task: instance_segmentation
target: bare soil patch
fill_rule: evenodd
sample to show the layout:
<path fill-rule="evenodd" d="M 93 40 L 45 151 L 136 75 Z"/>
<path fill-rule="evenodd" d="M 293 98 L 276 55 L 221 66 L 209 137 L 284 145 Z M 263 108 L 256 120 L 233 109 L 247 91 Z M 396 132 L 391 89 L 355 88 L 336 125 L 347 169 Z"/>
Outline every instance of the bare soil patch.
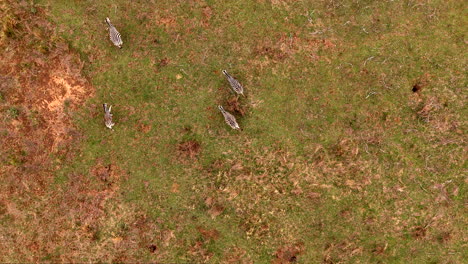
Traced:
<path fill-rule="evenodd" d="M 418 226 L 413 229 L 411 233 L 412 237 L 416 239 L 422 239 L 426 237 L 427 230 L 426 228 L 422 226 Z"/>
<path fill-rule="evenodd" d="M 8 136 L 1 140 L 2 145 L 8 145 L 10 152 L 23 151 L 25 158 L 23 163 L 32 164 L 36 162 L 43 165 L 49 154 L 63 151 L 77 135 L 73 127 L 70 114 L 84 103 L 85 99 L 93 94 L 93 88 L 81 73 L 83 64 L 78 55 L 69 49 L 67 44 L 56 40 L 53 26 L 42 17 L 43 11 L 38 8 L 35 14 L 28 12 L 28 7 L 26 3 L 17 4 L 7 3 L 8 8 L 4 15 L 9 18 L 9 22 L 3 24 L 3 28 L 10 33 L 3 37 L 0 46 L 2 53 L 0 60 L 0 75 L 3 81 L 0 92 L 3 98 L 2 109 L 15 109 L 12 118 L 4 119 L 2 125 L 6 128 Z"/>
<path fill-rule="evenodd" d="M 216 240 L 220 237 L 220 233 L 218 230 L 214 229 L 206 229 L 200 226 L 196 228 L 205 240 Z"/>
<path fill-rule="evenodd" d="M 50 188 L 54 180 L 55 171 L 61 167 L 60 163 L 69 161 L 76 156 L 79 146 L 76 142 L 83 137 L 74 126 L 72 120 L 72 113 L 80 108 L 88 97 L 93 96 L 94 90 L 82 73 L 83 64 L 78 54 L 69 49 L 68 45 L 55 35 L 55 27 L 45 19 L 45 11 L 29 2 L 5 1 L 0 4 L 1 29 L 0 46 L 0 118 L 1 135 L 0 140 L 0 173 L 2 180 L 0 187 L 0 202 L 7 208 L 6 214 L 11 221 L 0 225 L 0 232 L 10 239 L 4 240 L 1 250 L 4 261 L 9 260 L 32 262 L 44 261 L 44 256 L 50 261 L 66 261 L 71 259 L 57 253 L 57 247 L 68 248 L 70 241 L 75 241 L 75 247 L 79 248 L 84 239 L 98 240 L 100 236 L 100 227 L 96 221 L 104 216 L 104 205 L 106 200 L 113 195 L 115 190 L 93 186 L 89 179 L 80 175 L 71 175 L 70 184 L 64 192 L 60 187 Z M 97 167 L 95 173 L 102 178 L 107 178 L 111 170 Z"/>
<path fill-rule="evenodd" d="M 420 92 L 422 88 L 422 85 L 418 82 L 414 84 L 412 88 L 412 92 L 415 93 Z"/>
<path fill-rule="evenodd" d="M 193 159 L 200 153 L 201 149 L 201 144 L 194 140 L 189 140 L 178 144 L 178 146 L 177 148 L 180 155 L 180 156 Z"/>
<path fill-rule="evenodd" d="M 106 182 L 110 181 L 114 173 L 114 168 L 112 165 L 112 164 L 103 165 L 102 162 L 100 162 L 92 168 L 92 174 L 102 181 Z"/>
<path fill-rule="evenodd" d="M 275 254 L 275 258 L 272 262 L 272 264 L 282 264 L 293 263 L 297 262 L 298 258 L 298 257 L 304 250 L 304 245 L 301 243 L 297 243 L 296 245 L 292 245 L 284 246 L 278 249 Z"/>
<path fill-rule="evenodd" d="M 240 103 L 238 98 L 234 97 L 227 101 L 227 110 L 231 112 L 233 112 L 241 116 L 244 116 L 246 113 L 246 107 L 244 106 Z"/>

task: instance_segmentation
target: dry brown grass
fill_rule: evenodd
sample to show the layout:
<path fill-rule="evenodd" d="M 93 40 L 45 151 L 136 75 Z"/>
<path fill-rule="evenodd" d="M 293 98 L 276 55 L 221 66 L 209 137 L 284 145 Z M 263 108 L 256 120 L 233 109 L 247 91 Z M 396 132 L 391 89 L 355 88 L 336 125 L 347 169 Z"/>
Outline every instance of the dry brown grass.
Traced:
<path fill-rule="evenodd" d="M 178 148 L 179 153 L 181 156 L 188 157 L 192 159 L 196 157 L 199 153 L 201 150 L 201 144 L 194 140 L 189 140 L 181 143 L 179 143 Z"/>
<path fill-rule="evenodd" d="M 341 22 L 342 1 L 322 1 L 314 12 L 294 1 L 269 1 L 280 18 L 271 19 L 269 5 L 263 10 L 250 10 L 277 24 L 264 22 L 230 8 L 218 15 L 219 6 L 208 7 L 206 2 L 190 1 L 130 14 L 145 5 L 134 1 L 122 13 L 120 24 L 127 42 L 141 45 L 116 52 L 105 36 L 96 39 L 104 30 L 90 18 L 106 8 L 107 2 L 84 7 L 78 2 L 72 11 L 66 0 L 57 4 L 58 31 L 67 35 L 90 63 L 90 77 L 99 85 L 102 98 L 109 96 L 121 104 L 116 112 L 122 130 L 113 134 L 102 134 L 94 122 L 101 119 L 101 108 L 94 105 L 85 118 L 86 138 L 75 131 L 70 117 L 94 91 L 81 73 L 83 62 L 55 34 L 54 27 L 44 19 L 44 11 L 40 8 L 32 15 L 30 3 L 10 4 L 2 32 L 2 51 L 8 49 L 0 60 L 2 107 L 1 167 L 0 228 L 2 261 L 55 262 L 99 261 L 120 262 L 184 260 L 199 263 L 306 263 L 310 260 L 326 263 L 370 263 L 407 260 L 416 256 L 422 263 L 428 262 L 427 253 L 436 252 L 448 263 L 459 260 L 466 238 L 461 227 L 466 179 L 460 177 L 466 158 L 465 119 L 460 110 L 466 98 L 464 90 L 446 88 L 461 83 L 459 72 L 447 79 L 439 73 L 425 74 L 394 60 L 421 54 L 437 55 L 422 45 L 424 38 L 413 40 L 417 52 L 407 52 L 405 47 L 384 54 L 385 44 L 394 38 L 413 34 L 410 27 L 420 27 L 419 21 L 399 26 L 396 19 L 389 33 L 372 38 L 373 34 L 386 29 L 380 21 L 386 14 L 371 14 L 366 34 L 362 28 L 369 11 L 356 2 L 356 10 L 363 12 Z M 244 133 L 230 134 L 216 125 L 219 115 L 214 106 L 193 106 L 195 102 L 212 103 L 214 86 L 227 93 L 217 62 L 232 57 L 240 59 L 226 62 L 242 74 L 248 91 L 247 98 L 224 97 L 223 105 L 250 126 Z M 361 59 L 376 42 L 386 58 Z M 257 25 L 261 31 L 239 33 L 233 26 L 249 31 L 247 22 Z M 232 49 L 218 46 L 222 34 Z M 67 181 L 59 178 L 61 167 L 66 167 Z M 380 87 L 377 94 L 369 94 L 367 88 Z M 352 39 L 339 38 L 353 31 Z M 260 95 L 270 87 L 278 90 Z M 80 153 L 79 140 L 87 150 Z M 292 95 L 289 101 L 278 95 Z M 64 9 L 70 17 L 61 16 Z M 24 45 L 29 36 L 33 41 Z"/>
<path fill-rule="evenodd" d="M 43 10 L 25 3 L 18 4 L 13 1 L 2 2 L 2 13 L 4 17 L 1 44 L 2 55 L 0 59 L 1 93 L 4 100 L 1 105 L 2 109 L 17 109 L 17 116 L 8 116 L 3 112 L 1 121 L 4 135 L 0 140 L 2 152 L 1 169 L 2 181 L 0 198 L 6 223 L 1 226 L 2 238 L 2 261 L 12 262 L 69 261 L 80 259 L 80 255 L 90 258 L 87 252 L 95 252 L 96 259 L 105 259 L 112 260 L 112 256 L 94 245 L 93 241 L 100 241 L 100 233 L 114 228 L 115 223 L 108 223 L 115 217 L 117 222 L 124 218 L 133 217 L 134 213 L 125 208 L 117 208 L 118 214 L 108 216 L 106 212 L 109 200 L 116 199 L 116 193 L 122 173 L 116 166 L 97 164 L 93 171 L 96 176 L 106 182 L 102 184 L 81 175 L 74 175 L 69 184 L 58 189 L 53 186 L 53 171 L 60 167 L 60 162 L 69 161 L 77 150 L 75 144 L 81 137 L 72 124 L 70 114 L 78 109 L 93 92 L 93 88 L 81 74 L 83 64 L 76 53 L 70 50 L 67 45 L 54 34 L 54 27 L 45 19 Z M 51 153 L 63 158 L 58 163 L 52 159 Z M 60 252 L 64 247 L 74 251 L 64 255 Z M 37 8 L 35 14 L 30 12 L 30 8 Z M 114 244 L 106 242 L 104 246 Z"/>

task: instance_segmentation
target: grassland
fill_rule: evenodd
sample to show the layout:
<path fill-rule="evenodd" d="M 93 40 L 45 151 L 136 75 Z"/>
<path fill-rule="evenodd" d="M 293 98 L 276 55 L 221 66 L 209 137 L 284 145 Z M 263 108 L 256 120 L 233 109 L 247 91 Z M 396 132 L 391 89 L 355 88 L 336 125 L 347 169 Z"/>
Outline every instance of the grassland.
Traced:
<path fill-rule="evenodd" d="M 279 1 L 140 1 L 106 0 L 98 1 L 38 0 L 19 7 L 28 10 L 41 10 L 54 27 L 45 35 L 54 43 L 66 43 L 83 64 L 83 72 L 94 92 L 81 107 L 67 111 L 77 134 L 66 149 L 52 153 L 47 176 L 37 192 L 24 190 L 2 198 L 0 226 L 3 234 L 0 261 L 5 262 L 43 261 L 106 262 L 154 261 L 168 263 L 462 263 L 467 256 L 466 98 L 467 16 L 464 2 L 455 0 L 399 1 Z M 225 68 L 244 84 L 247 96 L 235 99 L 221 73 Z M 108 15 L 123 36 L 124 46 L 120 51 L 109 42 L 104 20 Z M 243 131 L 232 131 L 215 108 L 219 103 L 235 114 Z M 104 101 L 113 106 L 115 126 L 113 132 L 104 127 L 101 105 Z M 6 98 L 1 101 L 4 122 L 18 118 L 15 108 Z M 12 157 L 0 160 L 6 166 L 27 167 L 28 161 L 18 162 Z M 10 176 L 1 190 L 11 189 L 17 178 Z M 18 243 L 25 246 L 12 250 Z"/>

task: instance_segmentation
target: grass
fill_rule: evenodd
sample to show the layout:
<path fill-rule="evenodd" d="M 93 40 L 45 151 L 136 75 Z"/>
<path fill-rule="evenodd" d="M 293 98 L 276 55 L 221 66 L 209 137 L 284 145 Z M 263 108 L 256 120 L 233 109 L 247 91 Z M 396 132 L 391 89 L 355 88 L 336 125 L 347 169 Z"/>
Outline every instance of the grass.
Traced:
<path fill-rule="evenodd" d="M 71 113 L 84 138 L 73 158 L 57 157 L 54 182 L 46 189 L 46 200 L 78 200 L 86 215 L 72 214 L 63 218 L 62 234 L 47 223 L 46 219 L 78 208 L 52 208 L 42 213 L 44 232 L 35 237 L 56 239 L 37 253 L 40 261 L 98 261 L 119 262 L 140 261 L 214 263 L 373 263 L 462 263 L 466 257 L 466 168 L 465 135 L 466 125 L 466 15 L 462 1 L 234 1 L 228 4 L 217 1 L 55 1 L 39 0 L 33 7 L 46 9 L 58 35 L 79 53 L 85 64 L 83 71 L 97 92 L 81 109 Z M 243 132 L 232 131 L 224 122 L 215 106 L 226 105 L 234 97 L 221 73 L 225 68 L 244 84 L 247 97 L 238 99 L 245 116 L 236 115 Z M 108 15 L 123 36 L 124 46 L 120 51 L 108 41 L 104 20 Z M 115 126 L 113 131 L 104 128 L 101 111 L 103 101 L 113 106 Z M 178 145 L 189 140 L 200 143 L 200 150 L 192 156 L 181 154 Z M 104 167 L 110 165 L 111 182 L 100 180 L 96 175 L 106 176 Z M 18 253 L 10 252 L 4 260 L 25 261 Z M 414 94 L 411 89 L 418 81 L 423 88 Z M 31 227 L 24 227 L 25 234 L 34 236 Z"/>

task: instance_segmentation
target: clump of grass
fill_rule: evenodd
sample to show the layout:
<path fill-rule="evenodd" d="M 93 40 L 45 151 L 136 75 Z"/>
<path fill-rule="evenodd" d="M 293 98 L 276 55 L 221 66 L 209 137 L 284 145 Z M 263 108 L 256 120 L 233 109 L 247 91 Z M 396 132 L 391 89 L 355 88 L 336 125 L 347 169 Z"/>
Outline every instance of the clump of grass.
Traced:
<path fill-rule="evenodd" d="M 13 106 L 12 106 L 7 109 L 7 114 L 9 118 L 13 119 L 17 119 L 20 115 L 21 111 L 20 113 L 20 108 Z"/>

